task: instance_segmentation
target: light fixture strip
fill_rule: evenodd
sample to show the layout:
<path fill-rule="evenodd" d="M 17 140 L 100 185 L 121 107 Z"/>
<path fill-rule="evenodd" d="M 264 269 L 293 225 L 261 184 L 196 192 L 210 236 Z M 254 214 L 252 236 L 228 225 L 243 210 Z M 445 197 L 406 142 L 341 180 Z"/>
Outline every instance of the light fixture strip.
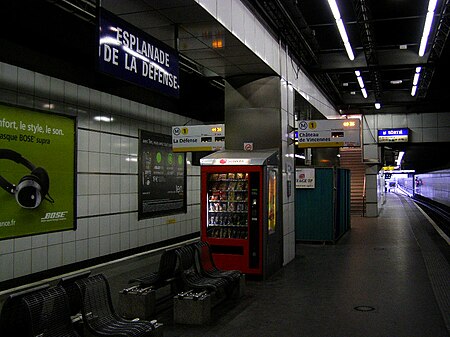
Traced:
<path fill-rule="evenodd" d="M 415 96 L 417 91 L 417 88 L 420 76 L 420 73 L 422 69 L 422 67 L 418 66 L 420 67 L 416 67 L 416 71 L 414 75 L 413 82 L 413 84 L 411 92 L 411 96 Z"/>
<path fill-rule="evenodd" d="M 362 88 L 361 91 L 363 95 L 364 98 L 367 98 L 368 96 L 367 92 L 365 88 Z"/>
<path fill-rule="evenodd" d="M 344 44 L 345 49 L 350 60 L 353 61 L 355 58 L 351 45 L 349 41 L 347 33 L 343 22 L 340 13 L 339 9 L 337 5 L 336 0 L 328 0 L 328 2 L 340 34 L 342 40 Z"/>
<path fill-rule="evenodd" d="M 428 10 L 424 26 L 423 33 L 421 39 L 419 50 L 419 56 L 422 57 L 424 56 L 426 49 L 430 32 L 431 32 L 432 25 L 434 17 L 434 13 L 437 3 L 438 0 L 431 0 L 429 1 Z"/>
<path fill-rule="evenodd" d="M 362 94 L 364 98 L 366 98 L 368 97 L 367 92 L 365 88 L 364 82 L 362 78 L 361 73 L 359 70 L 355 70 L 355 75 L 357 76 L 357 80 L 361 89 Z"/>

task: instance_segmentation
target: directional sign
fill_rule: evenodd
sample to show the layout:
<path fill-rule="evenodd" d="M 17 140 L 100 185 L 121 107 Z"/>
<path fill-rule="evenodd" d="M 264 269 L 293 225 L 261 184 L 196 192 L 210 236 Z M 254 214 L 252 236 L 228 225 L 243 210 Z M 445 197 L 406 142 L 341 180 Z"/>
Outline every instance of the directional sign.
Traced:
<path fill-rule="evenodd" d="M 173 152 L 209 151 L 215 151 L 225 149 L 225 124 L 215 124 L 213 125 L 205 125 L 183 126 L 176 126 L 172 127 L 172 146 Z"/>
<path fill-rule="evenodd" d="M 340 119 L 338 120 L 318 120 L 300 121 L 298 129 L 298 148 L 333 147 L 355 147 L 360 146 L 360 119 Z"/>
<path fill-rule="evenodd" d="M 408 128 L 398 128 L 396 129 L 390 129 L 378 130 L 378 143 L 382 143 L 401 142 L 408 142 L 409 130 Z"/>

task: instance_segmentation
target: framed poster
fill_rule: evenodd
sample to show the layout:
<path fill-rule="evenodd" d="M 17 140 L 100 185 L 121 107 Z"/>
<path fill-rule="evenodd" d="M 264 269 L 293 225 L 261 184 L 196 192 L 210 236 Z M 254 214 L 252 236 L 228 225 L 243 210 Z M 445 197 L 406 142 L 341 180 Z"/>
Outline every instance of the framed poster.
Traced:
<path fill-rule="evenodd" d="M 74 229 L 76 213 L 76 163 L 75 158 L 76 150 L 75 146 L 76 128 L 75 118 L 66 116 L 0 105 L 0 239 L 24 236 L 64 230 Z"/>
<path fill-rule="evenodd" d="M 143 130 L 139 130 L 139 156 L 138 213 L 138 218 L 142 219 L 169 214 L 186 213 L 187 209 L 186 192 L 186 162 L 184 153 L 174 153 L 172 150 L 172 139 L 170 135 L 166 135 L 154 133 Z"/>
<path fill-rule="evenodd" d="M 315 169 L 313 168 L 299 168 L 297 167 L 295 172 L 296 180 L 296 188 L 305 189 L 314 189 L 315 187 Z"/>

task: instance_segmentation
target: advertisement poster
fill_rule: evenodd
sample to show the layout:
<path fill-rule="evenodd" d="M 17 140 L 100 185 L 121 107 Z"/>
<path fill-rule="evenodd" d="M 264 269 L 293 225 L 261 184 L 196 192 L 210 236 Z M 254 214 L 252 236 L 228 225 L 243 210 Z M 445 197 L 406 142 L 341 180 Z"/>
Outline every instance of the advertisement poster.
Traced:
<path fill-rule="evenodd" d="M 75 222 L 75 139 L 76 127 L 74 118 L 53 114 L 0 105 L 0 239 L 10 238 L 64 230 L 73 229 Z"/>
<path fill-rule="evenodd" d="M 186 174 L 185 153 L 174 153 L 172 150 L 172 140 L 171 136 L 153 133 L 142 130 L 139 130 L 139 219 L 149 218 L 166 214 L 182 213 L 186 212 Z"/>
<path fill-rule="evenodd" d="M 305 189 L 309 188 L 314 189 L 315 187 L 315 169 L 313 168 L 296 168 L 296 173 L 295 171 L 296 179 L 296 188 L 301 188 Z"/>
<path fill-rule="evenodd" d="M 269 234 L 275 233 L 276 228 L 276 224 L 277 216 L 276 212 L 277 208 L 277 170 L 269 170 L 268 197 L 268 230 Z"/>

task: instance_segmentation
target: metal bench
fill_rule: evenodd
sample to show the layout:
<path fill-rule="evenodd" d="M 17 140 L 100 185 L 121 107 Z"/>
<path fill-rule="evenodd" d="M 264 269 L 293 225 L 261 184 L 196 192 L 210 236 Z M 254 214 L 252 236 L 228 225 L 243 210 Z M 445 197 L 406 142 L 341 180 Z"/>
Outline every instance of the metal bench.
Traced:
<path fill-rule="evenodd" d="M 9 294 L 4 303 L 2 309 L 0 316 L 0 328 L 1 336 L 3 337 L 30 336 L 30 326 L 25 323 L 26 315 L 26 311 L 22 301 L 23 296 L 49 288 L 49 284 L 46 284 L 31 288 L 21 291 Z"/>
<path fill-rule="evenodd" d="M 109 285 L 106 277 L 102 274 L 98 274 L 90 277 L 78 280 L 75 282 L 81 294 L 82 302 L 82 309 L 83 321 L 89 333 L 95 336 L 120 336 L 135 337 L 158 336 L 162 335 L 162 324 L 159 324 L 155 321 L 135 321 L 127 320 L 117 315 L 113 307 Z"/>
<path fill-rule="evenodd" d="M 175 252 L 176 249 L 167 249 L 162 253 L 160 260 L 158 270 L 147 275 L 129 280 L 129 283 L 139 282 L 140 287 L 148 287 L 150 286 L 156 289 L 160 288 L 167 285 L 172 284 L 175 279 L 175 274 L 177 259 Z"/>
<path fill-rule="evenodd" d="M 76 331 L 71 321 L 70 314 L 69 304 L 67 295 L 62 287 L 56 286 L 26 295 L 22 298 L 26 311 L 27 320 L 30 327 L 30 336 L 55 337 L 77 337 L 81 336 Z M 17 333 L 15 336 L 19 336 Z"/>
<path fill-rule="evenodd" d="M 227 287 L 230 286 L 230 282 L 224 278 L 216 278 L 204 276 L 199 269 L 198 262 L 196 259 L 195 249 L 193 245 L 186 245 L 186 246 L 176 249 L 176 253 L 178 261 L 177 268 L 177 273 L 180 285 L 184 290 L 192 289 L 201 291 L 206 290 L 210 292 L 217 292 L 226 291 Z"/>
<path fill-rule="evenodd" d="M 202 274 L 208 277 L 217 278 L 224 278 L 232 282 L 239 282 L 243 274 L 237 270 L 222 270 L 217 267 L 214 262 L 209 244 L 203 241 L 200 241 L 196 243 L 195 242 L 194 246 L 196 250 Z"/>
<path fill-rule="evenodd" d="M 85 271 L 83 272 L 63 277 L 58 281 L 58 285 L 62 287 L 65 291 L 69 299 L 69 305 L 71 317 L 81 313 L 82 302 L 81 299 L 78 287 L 75 283 L 78 280 L 89 277 L 92 271 Z"/>

